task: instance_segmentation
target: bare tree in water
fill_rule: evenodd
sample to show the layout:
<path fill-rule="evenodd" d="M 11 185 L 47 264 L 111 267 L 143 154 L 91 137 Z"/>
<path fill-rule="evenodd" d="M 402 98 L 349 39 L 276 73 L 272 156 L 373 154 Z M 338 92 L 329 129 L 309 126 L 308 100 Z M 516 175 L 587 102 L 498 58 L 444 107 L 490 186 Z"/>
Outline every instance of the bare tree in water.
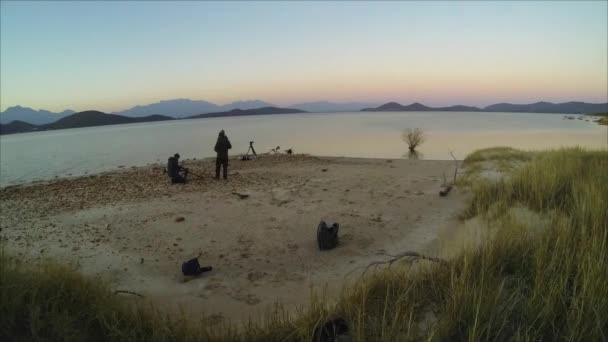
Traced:
<path fill-rule="evenodd" d="M 414 128 L 416 129 L 405 129 L 402 134 L 402 138 L 408 145 L 410 151 L 413 152 L 415 151 L 416 147 L 423 143 L 425 140 L 425 136 L 423 130 L 419 128 Z"/>

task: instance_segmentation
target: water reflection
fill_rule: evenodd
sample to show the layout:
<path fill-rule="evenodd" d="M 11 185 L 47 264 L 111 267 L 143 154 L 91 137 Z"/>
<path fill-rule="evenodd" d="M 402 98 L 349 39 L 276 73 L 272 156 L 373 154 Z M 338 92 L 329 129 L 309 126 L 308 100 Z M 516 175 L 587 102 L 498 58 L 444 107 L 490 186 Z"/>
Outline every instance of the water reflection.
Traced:
<path fill-rule="evenodd" d="M 403 155 L 403 158 L 406 158 L 412 160 L 420 160 L 424 159 L 424 154 L 423 154 L 420 152 L 415 150 L 413 151 L 409 151 Z"/>

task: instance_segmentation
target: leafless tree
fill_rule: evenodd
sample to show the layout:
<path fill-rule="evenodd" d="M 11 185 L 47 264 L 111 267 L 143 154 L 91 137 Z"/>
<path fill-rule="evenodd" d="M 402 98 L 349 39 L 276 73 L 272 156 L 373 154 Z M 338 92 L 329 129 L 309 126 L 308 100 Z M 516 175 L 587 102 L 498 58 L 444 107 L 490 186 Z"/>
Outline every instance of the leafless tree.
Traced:
<path fill-rule="evenodd" d="M 425 140 L 425 136 L 423 130 L 419 128 L 414 128 L 416 129 L 405 129 L 402 134 L 402 138 L 408 145 L 410 151 L 413 152 L 415 151 L 416 147 L 423 143 Z"/>

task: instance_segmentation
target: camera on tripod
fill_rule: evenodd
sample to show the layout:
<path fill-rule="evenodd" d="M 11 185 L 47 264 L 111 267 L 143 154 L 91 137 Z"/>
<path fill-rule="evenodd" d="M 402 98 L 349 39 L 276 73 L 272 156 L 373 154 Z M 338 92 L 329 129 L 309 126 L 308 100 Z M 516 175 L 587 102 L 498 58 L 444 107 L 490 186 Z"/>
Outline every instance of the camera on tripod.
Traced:
<path fill-rule="evenodd" d="M 254 141 L 250 141 L 249 146 L 249 148 L 246 154 L 241 157 L 241 160 L 246 161 L 246 160 L 250 160 L 258 156 L 253 146 Z M 250 151 L 252 154 L 252 156 L 250 156 Z"/>

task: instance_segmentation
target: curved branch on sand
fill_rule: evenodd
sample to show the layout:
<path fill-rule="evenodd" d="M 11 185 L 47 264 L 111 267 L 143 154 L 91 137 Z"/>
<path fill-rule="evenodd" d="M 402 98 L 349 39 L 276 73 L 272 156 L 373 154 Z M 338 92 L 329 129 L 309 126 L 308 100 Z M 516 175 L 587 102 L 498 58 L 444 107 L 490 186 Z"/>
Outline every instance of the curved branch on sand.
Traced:
<path fill-rule="evenodd" d="M 420 260 L 426 260 L 438 263 L 444 266 L 449 266 L 448 261 L 440 258 L 427 256 L 416 252 L 408 251 L 395 255 L 387 255 L 393 258 L 385 261 L 376 261 L 371 263 L 366 266 L 359 267 L 354 269 L 345 275 L 345 277 L 349 276 L 352 273 L 362 268 L 366 268 L 365 269 L 362 274 L 363 276 L 371 267 L 375 267 L 388 264 L 388 268 L 395 262 L 405 258 L 409 258 L 407 261 L 411 263 Z"/>

